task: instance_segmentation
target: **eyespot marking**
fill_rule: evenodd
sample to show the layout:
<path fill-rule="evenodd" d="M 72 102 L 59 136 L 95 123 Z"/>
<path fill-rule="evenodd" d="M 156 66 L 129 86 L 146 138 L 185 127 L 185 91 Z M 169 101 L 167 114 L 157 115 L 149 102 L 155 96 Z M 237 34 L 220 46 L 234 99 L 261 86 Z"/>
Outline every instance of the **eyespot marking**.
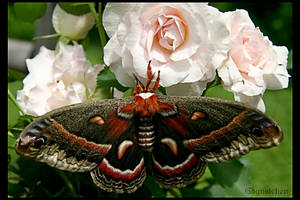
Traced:
<path fill-rule="evenodd" d="M 190 119 L 192 120 L 196 120 L 201 119 L 206 117 L 206 114 L 202 112 L 198 111 L 197 111 L 193 113 Z"/>
<path fill-rule="evenodd" d="M 34 143 L 34 148 L 39 148 L 47 142 L 47 137 L 43 136 L 42 136 L 38 138 L 37 138 L 35 142 Z"/>
<path fill-rule="evenodd" d="M 175 156 L 179 155 L 178 154 L 178 149 L 176 141 L 170 138 L 162 138 L 160 142 L 167 145 Z"/>
<path fill-rule="evenodd" d="M 118 147 L 118 152 L 117 150 L 118 156 L 119 161 L 123 156 L 128 148 L 131 146 L 133 146 L 133 142 L 129 140 L 124 140 Z"/>
<path fill-rule="evenodd" d="M 100 116 L 95 116 L 89 119 L 89 121 L 90 123 L 94 123 L 100 125 L 100 126 L 104 124 L 105 123 L 103 118 Z"/>

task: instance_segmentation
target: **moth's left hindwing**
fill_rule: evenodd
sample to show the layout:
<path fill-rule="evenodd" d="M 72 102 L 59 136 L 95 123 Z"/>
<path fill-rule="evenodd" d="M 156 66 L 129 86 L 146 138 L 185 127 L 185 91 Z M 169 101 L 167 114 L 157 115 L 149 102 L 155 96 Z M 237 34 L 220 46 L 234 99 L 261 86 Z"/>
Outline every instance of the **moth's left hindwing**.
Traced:
<path fill-rule="evenodd" d="M 116 108 L 120 106 L 133 102 L 133 97 L 128 97 L 130 98 L 90 102 L 72 105 L 57 109 L 42 116 L 33 121 L 21 134 L 16 144 L 16 152 L 24 156 L 49 164 L 49 165 L 63 170 L 83 172 L 86 171 L 90 171 L 99 165 L 99 164 L 112 147 L 112 140 L 109 138 L 107 133 L 109 128 L 107 121 L 116 114 Z"/>
<path fill-rule="evenodd" d="M 175 97 L 159 96 L 158 101 L 173 105 L 175 113 L 169 110 L 165 110 L 163 124 L 183 137 L 182 143 L 185 147 L 194 153 L 203 160 L 213 163 L 224 162 L 230 159 L 239 157 L 247 153 L 252 150 L 256 150 L 262 148 L 267 148 L 278 145 L 282 141 L 283 137 L 282 131 L 278 124 L 265 114 L 254 108 L 241 103 L 213 98 L 197 97 Z"/>

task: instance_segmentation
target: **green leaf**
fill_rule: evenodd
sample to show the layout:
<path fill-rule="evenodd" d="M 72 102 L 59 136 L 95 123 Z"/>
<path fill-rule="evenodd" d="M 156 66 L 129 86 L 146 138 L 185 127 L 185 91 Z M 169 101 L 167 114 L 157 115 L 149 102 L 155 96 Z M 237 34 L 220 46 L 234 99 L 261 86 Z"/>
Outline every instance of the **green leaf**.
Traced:
<path fill-rule="evenodd" d="M 250 185 L 250 165 L 248 161 L 245 159 L 241 158 L 239 159 L 233 160 L 227 161 L 229 162 L 214 164 L 210 164 L 208 165 L 211 172 L 213 176 L 221 186 L 223 186 L 227 193 L 233 196 L 241 197 L 242 196 L 249 196 L 249 193 L 247 193 L 247 186 Z"/>
<path fill-rule="evenodd" d="M 8 69 L 8 82 L 14 82 L 12 81 L 22 80 L 24 79 L 26 75 L 23 73 L 13 69 L 9 68 Z"/>
<path fill-rule="evenodd" d="M 213 81 L 209 82 L 208 81 L 207 88 L 207 89 L 213 87 L 214 87 L 221 84 L 221 79 L 217 74 L 216 77 Z"/>
<path fill-rule="evenodd" d="M 153 176 L 147 176 L 147 177 L 144 183 L 147 188 L 151 191 L 152 195 L 152 197 L 156 198 L 160 198 L 165 197 L 165 193 L 163 189 L 159 186 L 160 185 L 156 183 L 152 177 Z"/>
<path fill-rule="evenodd" d="M 43 16 L 44 16 L 46 9 L 46 3 L 39 3 L 33 2 L 35 3 L 21 2 L 23 3 L 17 2 L 19 3 L 14 3 L 14 10 L 17 17 L 22 20 L 28 22 L 33 22 L 37 19 Z"/>
<path fill-rule="evenodd" d="M 177 198 L 181 198 L 182 196 L 181 191 L 177 188 L 169 188 L 166 193 L 166 197 L 169 198 L 175 198 L 173 197 Z"/>
<path fill-rule="evenodd" d="M 125 91 L 122 97 L 124 98 L 127 97 L 132 96 L 133 88 L 129 88 L 129 89 Z"/>
<path fill-rule="evenodd" d="M 11 160 L 11 155 L 8 154 L 8 166 L 10 164 Z"/>
<path fill-rule="evenodd" d="M 186 187 L 181 190 L 182 192 L 182 196 L 186 198 L 199 197 L 224 197 L 225 195 L 225 189 L 221 186 L 218 184 L 214 184 L 209 186 L 201 190 L 193 188 L 188 188 Z"/>
<path fill-rule="evenodd" d="M 234 100 L 234 96 L 233 93 L 230 92 L 224 89 L 222 85 L 218 85 L 214 87 L 210 87 L 209 89 L 205 90 L 205 95 L 203 96 L 212 97 L 226 99 L 230 100 Z"/>
<path fill-rule="evenodd" d="M 27 115 L 26 114 L 19 117 L 21 118 L 18 119 L 28 121 L 33 121 L 36 117 L 35 116 Z"/>
<path fill-rule="evenodd" d="M 92 65 L 99 64 L 104 64 L 103 59 L 103 51 L 100 47 L 100 41 L 96 26 L 95 28 L 94 26 L 88 33 L 87 37 L 83 40 L 81 44 L 83 45 L 87 59 L 91 62 Z"/>
<path fill-rule="evenodd" d="M 72 2 L 74 3 L 70 2 L 66 3 L 61 2 L 59 3 L 58 3 L 60 7 L 68 13 L 73 15 L 77 15 L 78 16 L 86 14 L 90 12 L 90 7 L 89 9 L 88 3 L 80 3 Z"/>
<path fill-rule="evenodd" d="M 31 41 L 34 36 L 35 28 L 35 24 L 31 22 L 25 22 L 17 17 L 16 18 L 15 13 L 13 7 L 13 3 L 9 3 L 8 6 L 8 37 L 11 38 L 15 38 L 24 40 Z"/>
<path fill-rule="evenodd" d="M 112 94 L 110 88 L 97 88 L 91 97 L 90 100 L 108 99 L 114 98 L 112 96 Z"/>
<path fill-rule="evenodd" d="M 123 92 L 124 92 L 129 89 L 127 88 L 129 87 L 125 87 L 120 84 L 117 80 L 113 72 L 110 71 L 108 67 L 105 67 L 98 75 L 97 88 L 114 87 Z"/>
<path fill-rule="evenodd" d="M 26 191 L 23 185 L 22 187 L 19 183 L 10 183 L 9 181 L 8 186 L 8 194 L 13 195 L 14 199 L 15 197 L 19 197 L 25 193 Z"/>
<path fill-rule="evenodd" d="M 79 197 L 79 194 L 78 196 L 77 192 L 74 187 L 70 179 L 66 174 L 66 173 L 60 170 L 56 170 L 55 168 L 56 173 L 61 177 L 66 184 L 70 191 L 74 197 Z"/>
<path fill-rule="evenodd" d="M 167 95 L 166 90 L 164 87 L 160 86 L 158 89 L 162 94 Z"/>
<path fill-rule="evenodd" d="M 8 98 L 8 125 L 11 125 L 17 122 L 17 120 L 19 117 L 20 116 L 18 108 L 15 105 L 11 100 L 11 99 Z M 8 89 L 10 90 L 14 97 L 16 97 L 17 90 L 18 90 L 22 89 L 23 85 L 21 81 L 15 81 L 13 82 L 9 82 L 8 85 Z"/>
<path fill-rule="evenodd" d="M 8 135 L 8 147 L 10 147 L 14 148 L 16 142 L 16 138 L 14 136 Z"/>

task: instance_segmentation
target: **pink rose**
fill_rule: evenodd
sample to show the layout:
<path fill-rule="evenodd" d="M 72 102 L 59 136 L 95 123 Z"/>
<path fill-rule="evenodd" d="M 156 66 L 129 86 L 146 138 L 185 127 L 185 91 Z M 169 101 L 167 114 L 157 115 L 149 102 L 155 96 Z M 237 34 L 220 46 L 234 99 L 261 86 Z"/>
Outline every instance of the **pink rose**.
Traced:
<path fill-rule="evenodd" d="M 233 12 L 227 12 L 223 14 L 223 19 L 230 33 L 231 43 L 231 47 L 228 60 L 222 66 L 218 68 L 218 73 L 222 80 L 224 89 L 234 92 L 235 100 L 245 102 L 265 111 L 265 107 L 261 96 L 266 89 L 280 89 L 288 87 L 288 81 L 289 75 L 286 70 L 288 53 L 287 47 L 281 46 L 276 46 L 265 36 L 260 32 L 259 28 L 255 28 L 246 10 L 237 10 Z"/>
<path fill-rule="evenodd" d="M 17 92 L 17 101 L 27 115 L 39 116 L 59 107 L 82 102 L 87 101 L 88 97 L 86 92 L 93 93 L 96 87 L 97 77 L 98 72 L 104 67 L 97 64 L 94 68 L 86 58 L 82 46 L 78 45 L 74 46 L 66 45 L 60 43 L 60 49 L 57 54 L 53 51 L 49 50 L 45 47 L 41 47 L 40 52 L 33 59 L 26 59 L 26 63 L 29 73 L 23 81 L 24 86 L 23 89 Z"/>
<path fill-rule="evenodd" d="M 131 87 L 135 85 L 134 73 L 141 81 L 145 82 L 148 61 L 151 60 L 152 69 L 156 77 L 158 69 L 160 71 L 160 84 L 166 88 L 168 94 L 185 95 L 201 95 L 206 86 L 207 82 L 212 81 L 215 77 L 215 70 L 223 61 L 229 48 L 229 33 L 224 24 L 217 20 L 220 13 L 216 8 L 209 6 L 205 3 L 129 3 L 108 3 L 105 8 L 103 15 L 103 25 L 110 39 L 104 48 L 104 61 L 116 75 L 119 82 L 124 85 Z"/>

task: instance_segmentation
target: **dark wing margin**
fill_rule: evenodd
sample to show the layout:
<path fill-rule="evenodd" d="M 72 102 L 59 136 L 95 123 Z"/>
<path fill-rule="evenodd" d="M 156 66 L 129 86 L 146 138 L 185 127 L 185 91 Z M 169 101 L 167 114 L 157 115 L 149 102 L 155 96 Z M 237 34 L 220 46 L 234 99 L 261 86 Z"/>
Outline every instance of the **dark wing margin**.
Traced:
<path fill-rule="evenodd" d="M 182 141 L 185 147 L 194 153 L 200 158 L 212 163 L 224 162 L 230 159 L 237 158 L 248 153 L 252 150 L 255 150 L 263 148 L 268 148 L 279 145 L 283 138 L 282 130 L 277 123 L 265 114 L 256 109 L 245 104 L 231 101 L 212 98 L 198 97 L 166 97 L 160 96 L 159 100 L 177 107 L 178 110 L 177 117 L 183 118 L 185 130 L 177 132 L 184 137 Z"/>

